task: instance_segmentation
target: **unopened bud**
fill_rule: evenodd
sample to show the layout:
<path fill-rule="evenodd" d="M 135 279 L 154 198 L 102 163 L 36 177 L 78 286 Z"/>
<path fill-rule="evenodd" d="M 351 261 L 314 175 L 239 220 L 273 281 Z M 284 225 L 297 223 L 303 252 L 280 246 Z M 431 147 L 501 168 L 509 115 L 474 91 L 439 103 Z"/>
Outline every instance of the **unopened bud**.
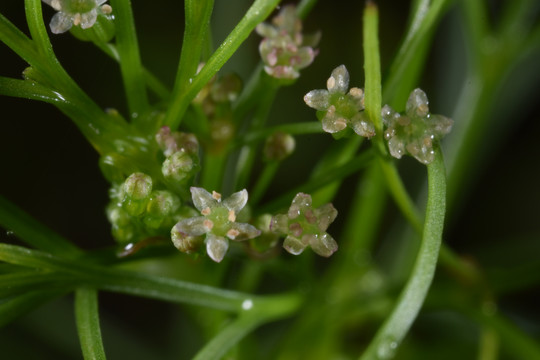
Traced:
<path fill-rule="evenodd" d="M 138 216 L 143 214 L 146 210 L 146 206 L 149 200 L 152 189 L 152 181 L 151 177 L 143 173 L 134 173 L 128 177 L 124 183 L 122 188 L 123 196 L 122 206 L 130 216 Z"/>

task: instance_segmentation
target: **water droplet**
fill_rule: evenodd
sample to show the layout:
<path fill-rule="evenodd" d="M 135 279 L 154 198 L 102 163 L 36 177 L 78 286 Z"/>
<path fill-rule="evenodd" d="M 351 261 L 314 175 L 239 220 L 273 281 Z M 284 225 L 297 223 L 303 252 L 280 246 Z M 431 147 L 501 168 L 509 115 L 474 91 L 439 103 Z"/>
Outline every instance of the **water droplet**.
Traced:
<path fill-rule="evenodd" d="M 189 78 L 189 83 L 191 84 L 193 82 L 193 78 Z"/>
<path fill-rule="evenodd" d="M 382 360 L 385 360 L 392 359 L 395 355 L 398 345 L 397 341 L 392 337 L 389 337 L 385 338 L 381 341 L 377 350 L 377 357 Z"/>
<path fill-rule="evenodd" d="M 243 301 L 242 305 L 242 309 L 248 311 L 246 310 L 250 310 L 253 306 L 253 301 L 251 299 L 247 299 Z"/>

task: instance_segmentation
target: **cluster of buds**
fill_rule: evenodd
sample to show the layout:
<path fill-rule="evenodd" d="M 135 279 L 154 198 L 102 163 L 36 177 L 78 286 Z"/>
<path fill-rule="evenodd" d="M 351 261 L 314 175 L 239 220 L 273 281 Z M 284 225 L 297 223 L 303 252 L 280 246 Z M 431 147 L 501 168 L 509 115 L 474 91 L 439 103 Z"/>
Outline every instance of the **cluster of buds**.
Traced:
<path fill-rule="evenodd" d="M 174 245 L 182 252 L 191 253 L 196 251 L 204 241 L 206 247 L 206 251 L 210 258 L 216 262 L 221 262 L 229 248 L 229 240 L 240 241 L 251 239 L 260 235 L 260 231 L 252 225 L 235 221 L 239 213 L 247 203 L 248 195 L 245 189 L 235 193 L 223 201 L 221 194 L 214 191 L 210 193 L 203 188 L 191 187 L 192 200 L 195 207 L 201 215 L 180 220 L 172 229 L 171 234 Z"/>
<path fill-rule="evenodd" d="M 259 47 L 259 51 L 265 65 L 264 69 L 266 73 L 276 78 L 283 79 L 295 79 L 299 77 L 299 70 L 311 65 L 318 51 L 313 49 L 317 44 L 320 38 L 320 33 L 310 36 L 304 36 L 302 33 L 302 24 L 300 19 L 298 18 L 295 6 L 289 5 L 283 7 L 277 16 L 272 19 L 272 24 L 263 23 L 259 24 L 256 28 L 257 33 L 263 37 Z"/>
<path fill-rule="evenodd" d="M 171 132 L 169 127 L 165 126 L 160 129 L 156 135 L 156 140 L 165 157 L 161 169 L 166 183 L 174 189 L 178 189 L 186 184 L 192 179 L 199 169 L 199 159 L 198 155 L 199 145 L 196 137 L 192 134 L 180 132 Z"/>
<path fill-rule="evenodd" d="M 114 187 L 111 193 L 111 202 L 107 210 L 107 214 L 112 226 L 112 234 L 119 243 L 126 243 L 138 241 L 145 237 L 152 236 L 161 235 L 167 231 L 176 221 L 180 207 L 180 199 L 172 192 L 165 190 L 154 190 L 152 178 L 148 175 L 139 172 L 131 174 L 120 186 Z"/>
<path fill-rule="evenodd" d="M 375 135 L 375 129 L 373 124 L 364 113 L 364 93 L 362 89 L 354 87 L 349 90 L 349 74 L 345 66 L 341 65 L 334 69 L 330 77 L 327 81 L 327 90 L 323 89 L 313 90 L 308 93 L 304 96 L 304 100 L 307 105 L 317 110 L 317 116 L 321 119 L 323 130 L 329 133 L 338 133 L 348 128 L 350 128 L 359 135 L 370 138 Z"/>
<path fill-rule="evenodd" d="M 286 237 L 283 246 L 290 253 L 296 255 L 302 253 L 307 246 L 310 246 L 314 252 L 322 256 L 327 257 L 331 256 L 338 248 L 336 241 L 326 231 L 330 224 L 334 221 L 337 216 L 337 211 L 330 202 L 313 210 L 311 196 L 303 193 L 298 193 L 293 200 L 287 214 L 279 214 L 273 217 L 271 224 L 271 230 L 275 233 Z"/>
<path fill-rule="evenodd" d="M 453 125 L 453 121 L 445 116 L 432 114 L 429 113 L 428 100 L 425 92 L 420 89 L 415 89 L 411 94 L 406 105 L 406 110 L 404 114 L 400 114 L 394 111 L 389 105 L 385 105 L 382 109 L 382 116 L 386 129 L 384 133 L 384 138 L 388 141 L 388 145 L 391 155 L 399 159 L 406 153 L 414 157 L 423 164 L 430 164 L 434 159 L 434 151 L 433 146 L 434 142 L 438 141 L 445 135 L 449 133 Z"/>
<path fill-rule="evenodd" d="M 111 6 L 107 4 L 103 4 L 108 0 L 42 0 L 47 4 L 57 11 L 58 11 L 51 20 L 50 25 L 51 31 L 56 34 L 63 33 L 69 30 L 74 26 L 80 26 L 80 28 L 85 29 L 91 28 L 96 22 L 99 15 L 107 15 L 111 14 L 112 10 Z"/>
<path fill-rule="evenodd" d="M 212 152 L 220 152 L 233 137 L 235 133 L 235 127 L 232 118 L 231 104 L 236 100 L 242 88 L 242 80 L 235 74 L 227 74 L 223 76 L 215 76 L 202 88 L 194 99 L 193 104 L 199 106 L 204 114 L 209 120 L 209 138 L 202 142 L 206 149 Z M 200 70 L 204 64 L 199 65 Z"/>

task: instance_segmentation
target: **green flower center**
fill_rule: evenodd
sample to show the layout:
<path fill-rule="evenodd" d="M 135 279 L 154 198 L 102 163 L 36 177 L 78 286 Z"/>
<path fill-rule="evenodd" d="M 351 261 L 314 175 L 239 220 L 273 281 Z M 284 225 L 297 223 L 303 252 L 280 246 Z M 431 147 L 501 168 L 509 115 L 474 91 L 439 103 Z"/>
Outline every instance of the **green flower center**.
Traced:
<path fill-rule="evenodd" d="M 96 2 L 93 0 L 68 0 L 63 2 L 62 10 L 67 13 L 74 14 L 78 13 L 83 14 L 89 12 L 95 8 L 96 8 Z"/>

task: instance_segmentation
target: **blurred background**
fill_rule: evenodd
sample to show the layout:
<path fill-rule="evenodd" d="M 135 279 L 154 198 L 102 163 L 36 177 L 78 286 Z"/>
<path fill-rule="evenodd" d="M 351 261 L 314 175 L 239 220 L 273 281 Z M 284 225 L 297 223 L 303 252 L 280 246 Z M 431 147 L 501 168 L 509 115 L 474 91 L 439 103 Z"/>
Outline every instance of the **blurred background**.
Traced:
<path fill-rule="evenodd" d="M 445 236 L 446 243 L 485 272 L 489 279 L 500 279 L 507 288 L 496 298 L 499 308 L 526 331 L 540 337 L 540 228 L 540 106 L 540 64 L 538 54 L 526 58 L 508 73 L 489 108 L 490 127 L 471 157 L 475 159 L 464 180 L 453 193 Z M 98 156 L 67 117 L 48 104 L 0 96 L 0 133 L 1 194 L 65 237 L 90 250 L 113 244 L 104 210 L 108 200 L 108 185 L 98 169 Z M 294 85 L 280 91 L 270 117 L 270 123 L 315 121 L 314 111 L 303 104 L 302 98 L 309 90 L 323 88 L 332 69 L 341 64 L 347 65 L 351 78 L 351 86 L 363 87 L 362 20 L 363 1 L 319 1 L 303 25 L 305 33 L 322 30 L 318 57 Z M 169 359 L 192 355 L 202 345 L 196 337 L 189 342 L 190 323 L 175 306 L 121 295 L 100 294 L 102 321 L 105 346 L 111 359 Z M 433 44 L 418 85 L 429 95 L 431 112 L 454 117 L 471 67 L 466 45 L 468 35 L 457 3 L 444 16 L 433 39 Z M 0 346 L 7 359 L 66 359 L 81 358 L 70 297 L 55 301 L 0 330 Z M 144 65 L 166 84 L 172 86 L 180 50 L 183 27 L 183 2 L 132 0 Z M 60 62 L 85 91 L 103 108 L 118 108 L 125 115 L 126 107 L 118 65 L 89 43 L 81 42 L 67 33 L 51 37 Z M 269 194 L 292 187 L 302 182 L 332 139 L 326 136 L 312 135 L 297 138 L 297 151 L 284 165 Z M 380 41 L 383 78 L 405 33 L 410 1 L 377 1 L 380 9 Z M 413 329 L 428 340 L 466 343 L 474 328 L 467 320 L 447 314 L 425 312 Z M 215 47 L 219 45 L 249 7 L 251 0 L 216 1 L 212 22 Z M 259 61 L 258 50 L 259 36 L 253 33 L 223 69 L 221 73 L 236 72 L 246 81 Z M 411 193 L 420 195 L 425 175 L 424 168 L 408 157 L 400 161 L 400 170 Z M 27 65 L 4 45 L 0 44 L 0 76 L 19 78 Z M 27 34 L 23 3 L 19 1 L 2 1 L 0 12 Z M 348 200 L 358 178 L 354 176 L 345 181 L 334 204 L 341 211 L 346 211 Z M 490 22 L 497 23 L 503 12 L 505 0 L 489 0 Z M 453 146 L 461 140 L 451 136 L 445 142 L 450 166 Z M 400 216 L 393 204 L 388 204 L 387 225 Z M 44 17 L 47 24 L 55 11 L 44 4 Z M 0 241 L 12 242 L 11 235 L 5 230 L 0 233 Z M 381 238 L 380 251 L 385 250 L 385 240 Z M 441 320 L 448 326 L 443 329 L 437 327 Z M 538 26 L 539 14 L 531 13 Z M 520 284 L 521 275 L 530 284 Z M 406 350 L 398 358 L 408 359 Z M 453 117 L 457 127 L 461 119 Z M 454 324 L 461 332 L 452 332 Z M 470 341 L 473 350 L 476 342 Z"/>

